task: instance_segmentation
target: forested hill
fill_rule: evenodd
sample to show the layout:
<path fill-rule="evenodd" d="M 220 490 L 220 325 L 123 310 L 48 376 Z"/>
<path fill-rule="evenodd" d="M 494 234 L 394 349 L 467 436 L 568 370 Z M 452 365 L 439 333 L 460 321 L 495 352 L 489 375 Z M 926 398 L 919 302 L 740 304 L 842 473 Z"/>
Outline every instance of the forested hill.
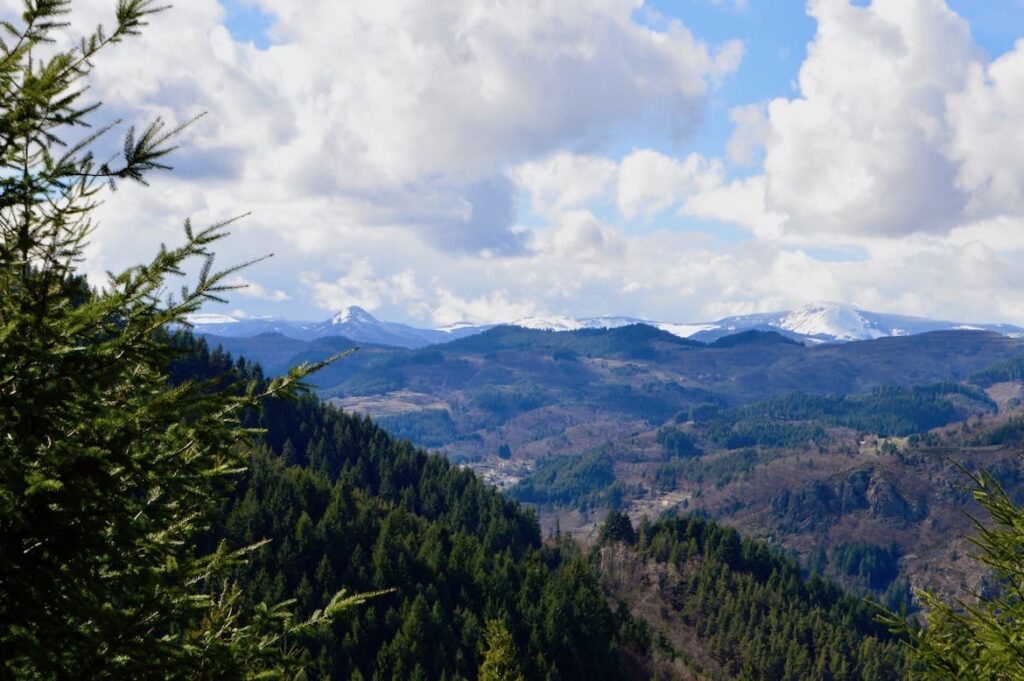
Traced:
<path fill-rule="evenodd" d="M 225 538 L 237 547 L 270 538 L 239 576 L 252 600 L 274 603 L 293 597 L 304 615 L 324 606 L 332 593 L 343 587 L 351 591 L 396 590 L 365 604 L 331 630 L 301 642 L 308 648 L 311 678 L 352 679 L 476 679 L 487 620 L 500 619 L 514 638 L 517 657 L 527 678 L 574 679 L 620 679 L 616 644 L 617 622 L 602 595 L 595 572 L 584 559 L 543 545 L 536 518 L 482 483 L 473 473 L 453 467 L 443 458 L 394 440 L 367 419 L 352 417 L 308 397 L 295 402 L 271 402 L 259 420 L 266 434 L 209 543 Z M 181 338 L 190 351 L 175 368 L 174 377 L 217 376 L 232 370 L 258 376 L 259 368 L 217 351 L 211 353 L 204 342 Z"/>
<path fill-rule="evenodd" d="M 611 596 L 629 604 L 633 613 L 657 629 L 654 670 L 666 678 L 695 672 L 702 678 L 782 679 L 873 679 L 884 681 L 903 677 L 905 663 L 903 645 L 876 620 L 878 609 L 863 600 L 849 596 L 821 577 L 802 578 L 799 564 L 762 543 L 741 538 L 736 531 L 697 516 L 668 518 L 634 529 L 625 513 L 612 512 L 602 527 L 598 553 L 603 583 Z"/>
<path fill-rule="evenodd" d="M 978 331 L 949 331 L 844 344 L 804 347 L 775 333 L 744 332 L 707 344 L 682 339 L 646 325 L 628 327 L 559 332 L 499 327 L 471 337 L 415 351 L 368 345 L 347 362 L 340 362 L 311 377 L 320 395 L 349 410 L 372 415 L 390 430 L 421 445 L 444 450 L 455 461 L 473 462 L 491 457 L 505 444 L 519 459 L 537 461 L 554 455 L 581 454 L 639 431 L 660 427 L 675 417 L 706 405 L 729 409 L 795 393 L 837 398 L 867 394 L 879 387 L 905 388 L 959 380 L 1024 353 L 1024 340 Z M 301 361 L 322 359 L 353 345 L 341 337 L 304 342 L 275 334 L 250 338 L 209 338 L 209 342 L 261 363 L 269 373 L 277 375 Z"/>
<path fill-rule="evenodd" d="M 534 516 L 486 485 L 472 473 L 394 439 L 367 419 L 345 414 L 309 396 L 297 401 L 269 403 L 257 422 L 266 431 L 241 482 L 206 541 L 209 547 L 222 538 L 237 546 L 271 539 L 237 575 L 253 602 L 277 602 L 293 598 L 304 616 L 319 608 L 340 588 L 358 591 L 395 590 L 355 609 L 329 630 L 309 635 L 299 643 L 307 650 L 310 678 L 353 679 L 476 679 L 482 662 L 488 621 L 499 620 L 512 636 L 515 658 L 527 679 L 586 679 L 649 678 L 677 636 L 681 622 L 642 621 L 647 614 L 628 601 L 638 594 L 604 592 L 598 556 L 587 557 L 568 540 L 544 543 Z M 836 589 L 816 580 L 807 587 L 795 566 L 780 571 L 777 558 L 762 544 L 739 541 L 734 532 L 702 520 L 699 550 L 718 556 L 720 537 L 740 548 L 743 565 L 705 563 L 715 579 L 695 578 L 694 594 L 676 593 L 692 612 L 759 613 L 753 647 L 736 636 L 735 621 L 706 623 L 709 649 L 723 660 L 742 660 L 744 669 L 785 652 L 779 645 L 797 646 L 803 659 L 829 658 L 824 671 L 805 678 L 876 678 L 854 663 L 855 655 L 871 651 L 871 670 L 895 659 L 893 650 Z M 179 342 L 189 349 L 173 370 L 175 380 L 238 373 L 259 377 L 260 367 L 207 348 L 205 342 L 182 335 Z M 641 536 L 642 560 L 676 559 L 693 548 L 692 533 L 680 534 L 680 549 L 665 543 L 666 524 Z M 796 607 L 785 588 L 813 594 L 822 591 L 841 606 L 836 617 L 822 619 L 818 610 Z M 770 577 L 767 585 L 747 581 L 762 572 Z"/>

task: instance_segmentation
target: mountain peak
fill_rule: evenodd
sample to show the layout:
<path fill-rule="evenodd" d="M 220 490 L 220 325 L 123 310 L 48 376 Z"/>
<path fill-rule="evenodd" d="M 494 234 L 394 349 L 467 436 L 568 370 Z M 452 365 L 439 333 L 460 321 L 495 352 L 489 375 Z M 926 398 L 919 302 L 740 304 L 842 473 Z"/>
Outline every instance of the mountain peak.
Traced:
<path fill-rule="evenodd" d="M 816 343 L 838 343 L 892 336 L 903 336 L 948 329 L 971 329 L 988 330 L 1015 337 L 1024 337 L 1024 328 L 1006 324 L 971 324 L 868 311 L 855 304 L 816 300 L 795 309 L 730 317 L 711 322 L 682 324 L 653 321 L 633 317 L 609 315 L 577 318 L 565 315 L 537 316 L 512 321 L 509 325 L 541 330 L 566 331 L 585 329 L 611 329 L 640 323 L 649 325 L 680 337 L 706 342 L 751 329 L 779 333 L 801 342 Z M 253 336 L 263 333 L 277 333 L 303 340 L 342 335 L 358 342 L 414 348 L 445 342 L 483 332 L 493 326 L 461 322 L 434 329 L 413 327 L 406 324 L 380 320 L 360 306 L 351 306 L 320 322 L 302 322 L 271 318 L 236 318 L 225 315 L 201 314 L 191 316 L 189 320 L 199 333 L 237 337 Z"/>
<path fill-rule="evenodd" d="M 773 325 L 791 332 L 812 337 L 828 337 L 834 340 L 861 340 L 890 335 L 880 329 L 864 315 L 861 309 L 853 305 L 830 302 L 820 302 L 809 304 L 787 313 Z"/>
<path fill-rule="evenodd" d="M 862 308 L 857 304 L 823 300 L 809 302 L 793 311 L 802 310 L 816 310 L 839 309 L 847 310 L 862 311 Z"/>
<path fill-rule="evenodd" d="M 366 310 L 358 306 L 350 306 L 335 315 L 330 320 L 332 324 L 342 324 L 356 322 L 366 322 L 371 323 L 379 321 Z"/>

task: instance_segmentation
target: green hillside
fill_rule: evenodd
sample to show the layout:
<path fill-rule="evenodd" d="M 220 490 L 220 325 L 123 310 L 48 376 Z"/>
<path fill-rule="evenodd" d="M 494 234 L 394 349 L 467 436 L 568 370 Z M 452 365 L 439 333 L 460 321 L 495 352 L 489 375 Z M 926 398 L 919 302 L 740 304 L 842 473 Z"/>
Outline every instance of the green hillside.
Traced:
<path fill-rule="evenodd" d="M 679 674 L 685 670 L 706 678 L 781 679 L 800 681 L 816 679 L 898 679 L 904 672 L 904 651 L 901 642 L 876 621 L 877 610 L 868 603 L 848 595 L 819 577 L 803 579 L 799 564 L 761 543 L 742 539 L 736 531 L 699 517 L 678 517 L 640 526 L 635 532 L 624 515 L 612 513 L 603 526 L 598 554 L 604 568 L 603 581 L 613 596 L 630 604 L 633 614 L 644 618 L 656 642 L 656 669 Z"/>
<path fill-rule="evenodd" d="M 271 402 L 253 425 L 267 429 L 246 473 L 207 542 L 211 548 L 220 538 L 238 546 L 271 539 L 237 575 L 255 602 L 277 602 L 294 598 L 301 615 L 323 607 L 330 596 L 343 586 L 351 591 L 396 590 L 361 607 L 332 630 L 303 640 L 311 673 L 336 679 L 365 678 L 439 679 L 476 678 L 487 619 L 502 619 L 512 634 L 528 678 L 575 679 L 620 678 L 616 649 L 617 623 L 600 590 L 595 572 L 580 558 L 543 545 L 535 518 L 466 471 L 390 436 L 368 420 L 345 414 L 308 396 L 297 402 Z M 214 376 L 232 370 L 259 376 L 259 369 L 208 349 L 205 343 L 182 338 L 191 355 L 176 366 L 175 377 Z"/>
<path fill-rule="evenodd" d="M 252 424 L 267 429 L 247 471 L 206 543 L 225 538 L 236 546 L 271 539 L 237 575 L 255 602 L 294 599 L 301 616 L 314 612 L 339 588 L 360 591 L 395 589 L 352 612 L 331 628 L 301 640 L 310 673 L 327 678 L 477 678 L 487 620 L 501 619 L 509 631 L 527 678 L 571 679 L 638 678 L 659 668 L 672 646 L 654 632 L 695 629 L 723 674 L 766 672 L 773 678 L 885 678 L 878 670 L 896 671 L 902 662 L 892 641 L 873 621 L 873 609 L 817 577 L 806 580 L 795 562 L 702 518 L 666 520 L 628 533 L 637 560 L 702 566 L 673 585 L 669 603 L 678 620 L 652 623 L 634 600 L 641 595 L 619 590 L 601 553 L 617 535 L 606 533 L 600 550 L 589 559 L 567 539 L 545 544 L 533 515 L 482 483 L 475 475 L 390 436 L 367 419 L 345 414 L 308 396 L 298 401 L 273 401 Z M 259 367 L 209 349 L 204 341 L 180 337 L 190 354 L 175 366 L 175 379 L 240 372 L 259 377 Z M 573 481 L 590 479 L 575 468 L 602 466 L 599 458 L 566 471 L 551 471 L 551 486 L 574 495 Z M 774 676 L 776 670 L 810 670 L 819 676 Z M 796 649 L 800 655 L 787 667 L 780 659 Z M 754 612 L 756 626 L 737 627 Z M 710 620 L 699 613 L 720 613 Z"/>

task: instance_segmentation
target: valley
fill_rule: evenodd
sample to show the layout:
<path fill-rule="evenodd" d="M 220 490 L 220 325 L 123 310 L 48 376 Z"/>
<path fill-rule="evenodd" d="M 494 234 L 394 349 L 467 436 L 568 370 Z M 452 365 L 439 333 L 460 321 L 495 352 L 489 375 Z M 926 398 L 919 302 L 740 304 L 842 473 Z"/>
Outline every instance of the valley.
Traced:
<path fill-rule="evenodd" d="M 281 0 L 20 0 L 0 3 L 0 433 L 0 679 L 428 681 L 851 681 L 1024 679 L 1024 318 L 1020 228 L 1024 223 L 1023 0 L 818 0 L 779 4 L 743 0 L 288 2 Z"/>
<path fill-rule="evenodd" d="M 961 490 L 968 479 L 958 467 L 994 469 L 1010 490 L 1024 492 L 1014 433 L 997 435 L 1021 413 L 1022 377 L 1014 360 L 1024 354 L 1024 340 L 987 331 L 951 330 L 846 343 L 804 345 L 775 332 L 747 331 L 702 344 L 644 325 L 559 332 L 502 326 L 452 342 L 417 350 L 371 345 L 313 378 L 321 396 L 345 411 L 368 415 L 394 435 L 441 452 L 515 498 L 537 507 L 544 532 L 562 531 L 590 543 L 609 508 L 622 508 L 636 522 L 675 513 L 702 513 L 792 553 L 807 570 L 821 572 L 854 590 L 908 603 L 911 586 L 952 593 L 981 586 L 986 578 L 969 558 L 971 498 Z M 244 339 L 209 337 L 207 341 L 259 361 L 273 372 L 302 360 L 316 360 L 356 343 L 335 337 L 300 342 L 273 334 Z M 891 550 L 892 569 L 882 576 L 836 556 L 854 546 L 872 563 Z"/>

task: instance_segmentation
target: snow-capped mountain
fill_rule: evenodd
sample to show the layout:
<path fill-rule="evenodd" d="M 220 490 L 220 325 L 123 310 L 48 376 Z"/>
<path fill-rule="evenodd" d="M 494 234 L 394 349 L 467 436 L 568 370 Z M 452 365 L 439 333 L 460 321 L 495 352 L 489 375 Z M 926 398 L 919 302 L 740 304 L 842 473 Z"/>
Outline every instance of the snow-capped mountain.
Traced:
<path fill-rule="evenodd" d="M 197 314 L 189 317 L 189 322 L 197 333 L 230 337 L 247 337 L 270 333 L 278 333 L 303 340 L 310 340 L 314 337 L 303 331 L 310 323 L 293 321 L 278 318 L 266 317 L 240 318 L 218 314 Z"/>
<path fill-rule="evenodd" d="M 706 328 L 689 336 L 696 340 L 712 340 L 738 332 L 753 329 L 775 331 L 799 340 L 815 343 L 866 340 L 884 337 L 911 335 L 933 331 L 957 329 L 985 330 L 1012 336 L 1024 335 L 1024 329 L 1007 324 L 968 324 L 917 317 L 871 312 L 852 305 L 828 302 L 820 302 L 807 305 L 795 310 L 756 314 L 724 318 L 708 324 Z"/>
<path fill-rule="evenodd" d="M 651 322 L 631 317 L 607 316 L 588 318 L 576 318 L 565 316 L 526 317 L 512 322 L 508 325 L 537 330 L 570 331 L 583 329 L 608 328 L 616 328 L 640 323 L 651 324 Z"/>
<path fill-rule="evenodd" d="M 655 321 L 638 318 L 606 315 L 598 317 L 576 318 L 565 316 L 532 317 L 520 319 L 510 323 L 509 325 L 532 329 L 558 331 L 570 331 L 582 329 L 603 329 L 617 328 L 634 324 L 646 324 L 681 337 L 690 337 L 698 333 L 716 328 L 713 323 L 697 324 L 686 324 Z"/>
<path fill-rule="evenodd" d="M 646 320 L 632 317 L 609 316 L 586 318 L 558 316 L 524 318 L 510 324 L 525 328 L 564 331 L 588 328 L 612 328 L 639 323 L 647 324 L 681 337 L 704 341 L 712 341 L 725 336 L 749 330 L 773 331 L 802 342 L 817 343 L 845 342 L 895 336 L 902 336 L 941 330 L 962 329 L 985 330 L 1012 336 L 1024 336 L 1024 328 L 1004 324 L 970 324 L 866 311 L 854 305 L 830 302 L 817 302 L 794 310 L 729 317 L 710 322 L 698 323 L 676 323 Z"/>
<path fill-rule="evenodd" d="M 352 306 L 323 322 L 311 326 L 307 328 L 313 337 L 336 336 L 344 336 L 358 342 L 413 348 L 447 342 L 468 335 L 479 333 L 483 328 L 468 326 L 454 326 L 443 329 L 426 329 L 414 327 L 404 324 L 379 320 L 363 308 Z"/>
<path fill-rule="evenodd" d="M 1024 328 L 1003 324 L 967 324 L 866 311 L 852 305 L 825 302 L 809 304 L 795 310 L 737 316 L 704 323 L 672 323 L 620 316 L 577 318 L 565 316 L 529 317 L 510 322 L 512 326 L 541 330 L 568 331 L 583 329 L 614 328 L 641 323 L 650 325 L 678 336 L 703 341 L 710 341 L 747 330 L 774 331 L 799 341 L 809 343 L 833 343 L 917 334 L 932 331 L 958 329 L 984 330 L 1024 338 Z M 414 348 L 447 342 L 486 331 L 493 326 L 461 323 L 435 329 L 419 328 L 404 324 L 379 320 L 363 308 L 352 306 L 322 322 L 299 322 L 273 318 L 238 318 L 214 314 L 197 315 L 189 319 L 198 333 L 230 337 L 246 337 L 269 333 L 277 333 L 301 340 L 310 340 L 330 336 L 344 336 L 356 342 Z"/>
<path fill-rule="evenodd" d="M 404 324 L 379 320 L 363 308 L 352 306 L 323 321 L 317 322 L 291 321 L 277 318 L 239 318 L 223 315 L 202 314 L 193 316 L 189 320 L 196 332 L 202 334 L 229 337 L 247 337 L 270 333 L 275 333 L 301 340 L 310 340 L 330 336 L 343 336 L 360 343 L 387 345 L 413 349 L 446 342 L 484 331 L 491 327 L 470 325 L 455 325 L 442 329 L 421 329 Z"/>

